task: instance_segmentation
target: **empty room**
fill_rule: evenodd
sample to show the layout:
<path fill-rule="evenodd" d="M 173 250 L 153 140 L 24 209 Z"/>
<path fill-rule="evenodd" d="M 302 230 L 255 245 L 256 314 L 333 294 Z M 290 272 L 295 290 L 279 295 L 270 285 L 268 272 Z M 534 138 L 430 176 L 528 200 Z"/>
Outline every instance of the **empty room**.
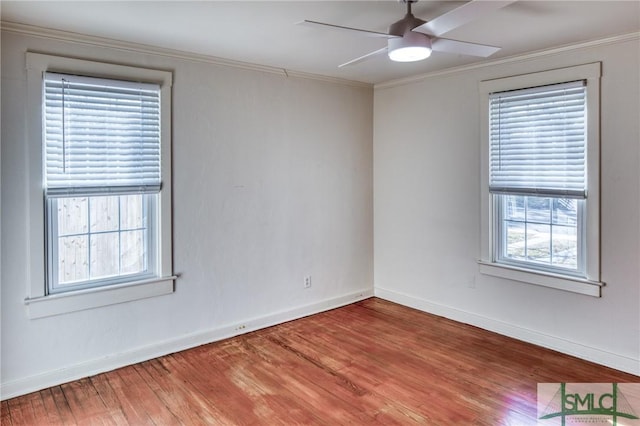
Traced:
<path fill-rule="evenodd" d="M 198 425 L 301 424 L 552 425 L 579 424 L 640 425 L 640 1 L 450 0 L 267 1 L 1 1 L 0 278 L 0 409 L 2 425 Z"/>

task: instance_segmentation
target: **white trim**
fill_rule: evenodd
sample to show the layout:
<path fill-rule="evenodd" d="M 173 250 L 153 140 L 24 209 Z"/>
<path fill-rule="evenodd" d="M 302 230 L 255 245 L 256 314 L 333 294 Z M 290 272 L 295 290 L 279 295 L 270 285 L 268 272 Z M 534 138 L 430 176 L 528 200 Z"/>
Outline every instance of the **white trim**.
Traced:
<path fill-rule="evenodd" d="M 601 287 L 605 285 L 602 282 L 557 275 L 540 271 L 536 271 L 528 269 L 524 269 L 508 265 L 481 261 L 478 261 L 480 273 L 497 277 L 525 283 L 538 285 L 556 289 L 597 297 L 601 297 Z"/>
<path fill-rule="evenodd" d="M 625 372 L 640 376 L 640 360 L 611 352 L 547 334 L 527 328 L 515 325 L 474 313 L 454 308 L 409 295 L 377 287 L 373 290 L 376 298 L 377 297 L 449 319 L 474 326 L 509 337 L 576 357 Z"/>
<path fill-rule="evenodd" d="M 162 342 L 137 348 L 126 352 L 109 355 L 64 368 L 49 371 L 39 374 L 9 382 L 1 383 L 0 388 L 0 399 L 5 400 L 32 392 L 105 372 L 180 351 L 254 331 L 350 304 L 373 296 L 373 289 L 368 288 L 290 309 L 255 318 L 250 318 L 245 321 L 233 323 L 167 340 Z"/>
<path fill-rule="evenodd" d="M 419 75 L 398 79 L 376 84 L 374 86 L 374 90 L 390 88 L 416 83 L 433 77 L 446 76 L 458 73 L 500 65 L 518 63 L 544 57 L 562 54 L 573 51 L 608 45 L 633 41 L 640 39 L 640 32 L 634 32 L 625 34 L 573 44 L 570 44 L 507 57 L 498 59 L 484 61 L 462 66 L 445 69 Z"/>
<path fill-rule="evenodd" d="M 601 77 L 601 61 L 584 64 L 519 75 L 502 77 L 486 80 L 481 82 L 481 93 L 488 95 L 494 92 L 503 91 L 517 90 L 528 87 L 533 87 L 554 84 L 583 79 L 587 80 L 587 88 L 596 80 Z"/>
<path fill-rule="evenodd" d="M 124 284 L 90 288 L 90 289 L 59 293 L 33 298 L 28 298 L 24 301 L 27 306 L 29 318 L 34 319 L 58 315 L 136 300 L 173 293 L 175 276 L 171 276 Z"/>
<path fill-rule="evenodd" d="M 282 76 L 313 80 L 356 87 L 373 88 L 372 84 L 363 82 L 332 77 L 275 67 L 237 61 L 206 55 L 159 47 L 148 45 L 128 42 L 52 29 L 5 21 L 0 21 L 0 29 L 4 31 L 36 37 L 101 47 L 142 54 L 150 54 L 174 59 L 205 63 L 253 71 L 263 72 Z"/>
<path fill-rule="evenodd" d="M 89 76 L 101 78 L 140 79 L 145 82 L 158 83 L 162 91 L 166 88 L 170 89 L 173 83 L 173 76 L 171 71 L 160 70 L 135 66 L 128 66 L 88 59 L 81 59 L 64 56 L 44 54 L 26 51 L 26 70 L 35 72 L 38 78 L 37 86 L 40 93 L 42 89 L 42 73 L 46 71 L 48 72 L 67 73 L 78 73 Z M 166 97 L 170 100 L 169 92 L 161 91 L 161 99 Z M 160 107 L 166 107 L 164 103 Z M 168 107 L 172 106 L 169 102 Z"/>

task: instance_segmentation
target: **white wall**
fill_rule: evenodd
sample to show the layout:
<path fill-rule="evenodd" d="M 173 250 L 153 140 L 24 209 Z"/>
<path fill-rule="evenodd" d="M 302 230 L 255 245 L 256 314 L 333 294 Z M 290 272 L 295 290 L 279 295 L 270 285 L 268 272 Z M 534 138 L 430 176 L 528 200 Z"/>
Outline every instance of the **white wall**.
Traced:
<path fill-rule="evenodd" d="M 640 98 L 639 42 L 636 36 L 615 43 L 592 46 L 486 66 L 434 75 L 406 84 L 377 85 L 374 96 L 374 169 L 375 295 L 560 350 L 640 375 L 640 134 L 639 130 Z M 481 275 L 477 263 L 480 245 L 480 127 L 478 82 L 484 80 L 575 65 L 602 60 L 601 101 L 601 274 L 605 284 L 602 299 Z"/>
<path fill-rule="evenodd" d="M 36 37 L 12 32 L 2 32 L 2 182 L 1 395 L 3 399 L 57 383 L 344 304 L 372 294 L 373 283 L 372 146 L 373 92 L 371 87 L 295 77 L 190 60 Z M 30 170 L 41 165 L 27 163 L 26 116 L 25 54 L 27 50 L 173 71 L 174 271 L 178 276 L 175 294 L 47 318 L 28 319 L 24 302 L 29 276 L 29 252 L 43 248 L 28 247 L 27 214 L 29 207 L 27 189 Z M 303 289 L 303 276 L 312 275 L 312 289 Z"/>

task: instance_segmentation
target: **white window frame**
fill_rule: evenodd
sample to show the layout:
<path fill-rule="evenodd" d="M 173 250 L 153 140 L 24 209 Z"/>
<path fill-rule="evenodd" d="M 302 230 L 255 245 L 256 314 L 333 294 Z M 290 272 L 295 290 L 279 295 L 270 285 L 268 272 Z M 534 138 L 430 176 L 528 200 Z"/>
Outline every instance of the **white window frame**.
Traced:
<path fill-rule="evenodd" d="M 171 112 L 172 72 L 142 68 L 28 52 L 26 56 L 27 80 L 27 127 L 29 182 L 29 205 L 28 212 L 29 228 L 28 255 L 30 268 L 25 302 L 30 318 L 40 318 L 168 294 L 174 292 L 174 279 L 172 264 L 172 227 L 171 130 Z M 43 180 L 43 88 L 43 72 L 54 72 L 115 79 L 156 83 L 160 85 L 161 107 L 161 163 L 162 185 L 158 198 L 158 206 L 156 214 L 157 237 L 156 246 L 157 275 L 152 278 L 106 286 L 82 289 L 60 293 L 48 294 L 46 280 L 47 273 L 46 244 L 46 213 Z"/>
<path fill-rule="evenodd" d="M 601 62 L 484 81 L 479 84 L 480 96 L 481 140 L 481 243 L 479 265 L 481 273 L 516 281 L 548 287 L 597 297 L 601 297 L 601 287 L 605 284 L 600 281 L 600 192 L 599 188 L 600 166 L 600 90 Z M 497 230 L 499 218 L 498 203 L 493 195 L 489 193 L 489 95 L 492 93 L 561 83 L 586 79 L 587 101 L 587 186 L 588 194 L 582 215 L 583 221 L 579 226 L 584 227 L 583 247 L 584 259 L 584 277 L 578 277 L 570 273 L 555 272 L 498 262 Z"/>

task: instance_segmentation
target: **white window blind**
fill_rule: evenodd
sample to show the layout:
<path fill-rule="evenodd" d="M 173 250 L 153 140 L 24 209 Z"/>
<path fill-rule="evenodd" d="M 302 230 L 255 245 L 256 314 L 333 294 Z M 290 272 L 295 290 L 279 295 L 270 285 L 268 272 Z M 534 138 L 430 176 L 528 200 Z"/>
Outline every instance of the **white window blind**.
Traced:
<path fill-rule="evenodd" d="M 582 81 L 565 83 L 512 91 L 493 93 L 489 95 L 490 166 L 489 189 L 491 193 L 500 193 L 572 198 L 586 198 L 586 83 Z"/>
<path fill-rule="evenodd" d="M 57 196 L 79 194 L 87 195 L 141 193 L 159 192 L 161 183 L 160 144 L 160 85 L 50 73 L 46 72 L 44 80 L 44 123 L 45 127 L 44 162 L 45 188 L 47 196 Z"/>

